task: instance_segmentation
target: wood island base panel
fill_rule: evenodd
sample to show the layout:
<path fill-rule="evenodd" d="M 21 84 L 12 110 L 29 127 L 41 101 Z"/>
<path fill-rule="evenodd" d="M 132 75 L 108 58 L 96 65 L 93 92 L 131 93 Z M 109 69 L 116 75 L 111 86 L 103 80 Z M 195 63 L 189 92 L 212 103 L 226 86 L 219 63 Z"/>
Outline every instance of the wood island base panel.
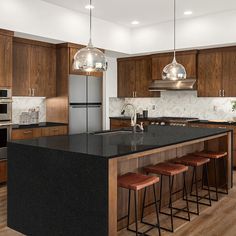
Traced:
<path fill-rule="evenodd" d="M 125 227 L 125 221 L 116 221 L 126 214 L 127 200 L 127 192 L 117 188 L 117 176 L 131 171 L 143 173 L 142 167 L 152 164 L 169 160 L 196 151 L 206 150 L 227 151 L 228 155 L 227 168 L 227 179 L 221 178 L 223 183 L 227 181 L 230 189 L 233 183 L 232 172 L 232 131 L 227 129 L 209 129 L 184 127 L 148 126 L 143 133 L 95 134 L 83 134 L 66 136 L 44 137 L 32 140 L 15 141 L 9 142 L 8 161 L 8 227 L 25 235 L 44 236 L 60 235 L 67 236 L 79 235 L 84 236 L 92 235 L 101 236 L 116 236 L 118 231 Z M 177 188 L 180 184 L 182 179 L 177 179 L 173 188 Z M 219 175 L 223 176 L 221 163 L 217 170 Z M 147 209 L 147 214 L 152 213 L 152 209 Z M 210 165 L 209 170 L 212 176 L 212 169 Z M 149 194 L 148 201 L 152 200 Z"/>

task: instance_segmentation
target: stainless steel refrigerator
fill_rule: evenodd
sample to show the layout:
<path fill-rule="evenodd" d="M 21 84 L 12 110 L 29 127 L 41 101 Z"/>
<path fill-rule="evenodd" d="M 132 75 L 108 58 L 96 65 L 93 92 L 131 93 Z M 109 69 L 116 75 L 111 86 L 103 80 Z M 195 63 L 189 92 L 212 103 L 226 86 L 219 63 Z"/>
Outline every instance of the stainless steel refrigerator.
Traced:
<path fill-rule="evenodd" d="M 102 78 L 99 78 L 91 76 L 85 76 L 69 75 L 69 99 L 70 103 L 69 122 L 69 133 L 72 134 L 82 133 L 89 132 L 94 132 L 102 130 Z"/>

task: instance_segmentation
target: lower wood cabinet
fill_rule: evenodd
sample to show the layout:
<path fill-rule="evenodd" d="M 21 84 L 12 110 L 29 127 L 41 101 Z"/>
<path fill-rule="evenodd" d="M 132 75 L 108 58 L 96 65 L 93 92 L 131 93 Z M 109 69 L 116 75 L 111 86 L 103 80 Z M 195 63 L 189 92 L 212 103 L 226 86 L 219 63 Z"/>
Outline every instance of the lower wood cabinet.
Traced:
<path fill-rule="evenodd" d="M 0 184 L 5 183 L 7 180 L 7 160 L 0 160 Z"/>
<path fill-rule="evenodd" d="M 16 129 L 12 130 L 12 134 L 11 136 L 12 140 L 25 140 L 29 139 L 42 137 L 47 136 L 66 135 L 67 133 L 68 127 L 66 126 L 56 126 L 52 127 L 39 128 L 25 129 Z"/>
<path fill-rule="evenodd" d="M 131 125 L 131 120 L 114 119 L 110 119 L 110 129 L 112 130 L 117 129 L 130 127 Z"/>

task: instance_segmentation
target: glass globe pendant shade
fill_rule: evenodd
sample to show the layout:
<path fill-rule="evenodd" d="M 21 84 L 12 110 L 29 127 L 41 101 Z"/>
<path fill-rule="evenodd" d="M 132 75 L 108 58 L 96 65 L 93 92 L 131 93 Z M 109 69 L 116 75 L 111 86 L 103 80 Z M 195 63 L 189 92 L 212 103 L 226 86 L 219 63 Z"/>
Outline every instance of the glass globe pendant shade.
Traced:
<path fill-rule="evenodd" d="M 178 63 L 177 62 L 174 57 L 173 62 L 164 67 L 162 74 L 162 79 L 165 80 L 179 80 L 186 79 L 187 75 L 184 66 Z"/>
<path fill-rule="evenodd" d="M 81 49 L 76 53 L 74 57 L 74 61 L 73 65 L 74 69 L 86 72 L 102 72 L 107 70 L 107 62 L 103 52 L 100 50 L 94 47 L 93 46 L 90 42 L 87 47 Z"/>

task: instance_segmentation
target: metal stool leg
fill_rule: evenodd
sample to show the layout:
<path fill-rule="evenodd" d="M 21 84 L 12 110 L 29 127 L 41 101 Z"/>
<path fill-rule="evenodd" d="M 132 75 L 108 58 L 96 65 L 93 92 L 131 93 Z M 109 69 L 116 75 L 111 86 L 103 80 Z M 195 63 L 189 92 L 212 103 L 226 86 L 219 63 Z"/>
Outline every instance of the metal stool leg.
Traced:
<path fill-rule="evenodd" d="M 198 168 L 194 167 L 195 175 L 195 179 L 196 193 L 196 198 L 197 208 L 197 212 L 198 216 L 200 211 L 199 210 L 199 201 L 198 188 L 197 173 L 197 169 Z"/>
<path fill-rule="evenodd" d="M 157 224 L 159 235 L 160 236 L 161 236 L 160 224 L 159 215 L 157 203 L 156 193 L 155 186 L 153 183 L 153 191 L 155 204 L 156 214 L 157 220 Z"/>
<path fill-rule="evenodd" d="M 215 181 L 215 185 L 216 197 L 215 201 L 218 201 L 218 179 L 217 174 L 216 163 L 216 159 L 214 159 L 214 167 Z"/>
<path fill-rule="evenodd" d="M 143 219 L 144 217 L 144 212 L 145 204 L 146 194 L 147 188 L 145 188 L 144 193 L 143 202 L 142 206 L 141 219 L 141 223 L 144 223 Z"/>
<path fill-rule="evenodd" d="M 138 236 L 138 202 L 137 204 L 138 200 L 137 202 L 138 195 L 137 197 L 138 193 L 138 191 L 134 191 L 134 195 L 135 205 L 135 222 L 136 226 L 135 224 L 136 230 L 136 236 Z"/>
<path fill-rule="evenodd" d="M 129 230 L 130 218 L 130 202 L 131 194 L 131 190 L 129 190 L 128 199 L 128 213 L 127 226 L 127 230 Z"/>
<path fill-rule="evenodd" d="M 172 183 L 174 179 L 174 175 L 173 177 L 169 176 L 169 195 L 170 193 L 169 200 L 170 209 L 171 219 L 171 232 L 174 232 L 173 220 L 173 216 L 172 201 Z"/>
<path fill-rule="evenodd" d="M 208 167 L 208 163 L 206 163 L 203 168 L 205 169 L 205 171 L 203 170 L 205 172 L 206 176 L 207 185 L 209 200 L 209 204 L 211 207 L 211 200 L 210 189 L 209 182 Z M 202 180 L 202 186 L 203 184 L 203 178 Z"/>
<path fill-rule="evenodd" d="M 226 166 L 227 158 L 224 158 L 223 163 L 224 168 L 223 166 L 224 170 L 225 178 L 226 181 L 225 186 L 226 194 L 228 194 L 228 181 L 227 170 Z"/>
<path fill-rule="evenodd" d="M 159 200 L 160 198 L 159 207 L 159 213 L 161 211 L 162 199 L 162 189 L 163 181 L 162 183 L 163 179 L 163 177 L 161 174 L 160 179 L 161 179 L 160 184 L 160 196 Z"/>
<path fill-rule="evenodd" d="M 188 196 L 186 184 L 186 174 L 187 173 L 183 172 L 183 179 L 184 183 L 183 194 L 183 196 L 185 192 L 186 196 L 186 204 L 188 216 L 188 220 L 190 221 L 190 213 L 189 209 Z"/>

